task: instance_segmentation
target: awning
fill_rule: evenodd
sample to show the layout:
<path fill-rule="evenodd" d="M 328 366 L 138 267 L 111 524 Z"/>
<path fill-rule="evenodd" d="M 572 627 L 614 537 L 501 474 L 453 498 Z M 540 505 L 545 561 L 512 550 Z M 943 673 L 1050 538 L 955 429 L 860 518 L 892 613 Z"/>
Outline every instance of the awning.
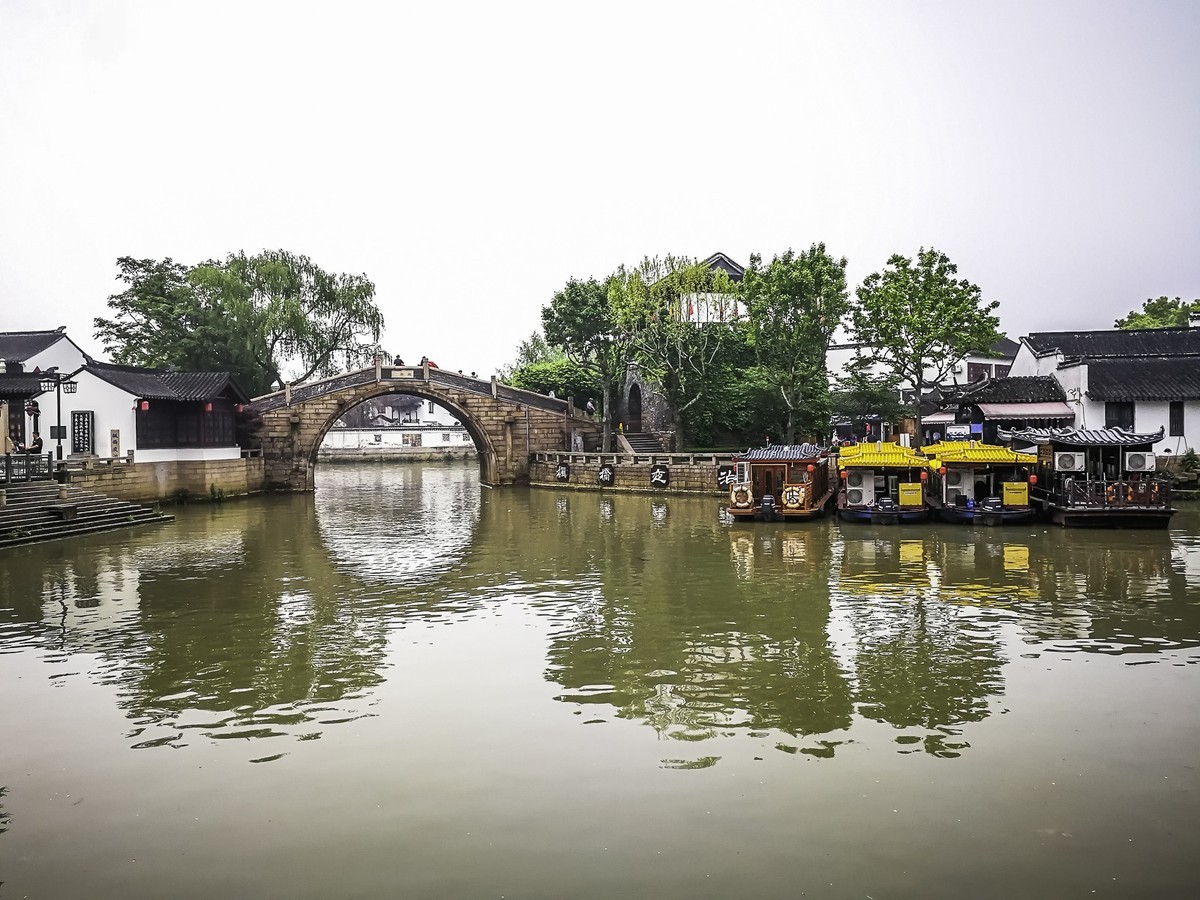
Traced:
<path fill-rule="evenodd" d="M 1015 420 L 1038 419 L 1074 419 L 1074 412 L 1066 403 L 1059 401 L 1034 403 L 981 403 L 977 405 L 986 419 Z"/>
<path fill-rule="evenodd" d="M 955 422 L 955 413 L 951 411 L 940 411 L 922 417 L 922 421 L 923 425 L 934 424 L 950 424 Z"/>

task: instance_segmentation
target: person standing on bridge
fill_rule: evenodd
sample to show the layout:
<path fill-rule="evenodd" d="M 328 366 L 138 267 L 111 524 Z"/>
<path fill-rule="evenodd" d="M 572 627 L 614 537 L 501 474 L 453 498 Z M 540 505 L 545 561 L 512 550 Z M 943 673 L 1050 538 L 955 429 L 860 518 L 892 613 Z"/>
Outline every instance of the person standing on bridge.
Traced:
<path fill-rule="evenodd" d="M 586 405 L 586 411 L 588 415 L 594 417 L 596 410 L 595 405 L 592 398 L 588 398 Z"/>

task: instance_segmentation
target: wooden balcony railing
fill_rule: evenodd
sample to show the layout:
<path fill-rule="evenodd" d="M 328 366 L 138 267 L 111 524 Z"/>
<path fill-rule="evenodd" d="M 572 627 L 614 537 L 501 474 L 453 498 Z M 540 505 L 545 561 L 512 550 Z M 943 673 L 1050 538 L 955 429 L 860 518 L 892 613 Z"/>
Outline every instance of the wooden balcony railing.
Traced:
<path fill-rule="evenodd" d="M 1064 479 L 1064 502 L 1068 506 L 1092 508 L 1127 507 L 1141 507 L 1160 508 L 1170 505 L 1170 484 L 1166 479 L 1083 481 Z"/>

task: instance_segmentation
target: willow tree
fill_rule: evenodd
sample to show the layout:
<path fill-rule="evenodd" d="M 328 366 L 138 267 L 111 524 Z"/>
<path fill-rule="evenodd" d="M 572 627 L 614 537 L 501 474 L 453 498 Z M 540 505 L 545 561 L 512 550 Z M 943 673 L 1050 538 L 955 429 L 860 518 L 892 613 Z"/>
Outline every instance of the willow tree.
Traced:
<path fill-rule="evenodd" d="M 610 452 L 613 388 L 623 374 L 629 353 L 629 343 L 618 331 L 616 319 L 606 286 L 593 279 L 583 281 L 572 278 L 552 297 L 551 301 L 542 311 L 543 330 L 547 341 L 562 348 L 571 361 L 593 375 L 599 382 L 601 394 L 602 438 L 602 452 Z"/>
<path fill-rule="evenodd" d="M 384 319 L 374 300 L 375 286 L 366 276 L 328 273 L 306 257 L 279 250 L 248 256 L 241 252 L 229 255 L 224 262 L 208 262 L 195 268 L 190 277 L 202 293 L 227 316 L 245 350 L 274 382 L 300 382 L 366 364 L 380 351 L 378 343 Z"/>
<path fill-rule="evenodd" d="M 818 422 L 823 433 L 828 411 L 829 387 L 826 359 L 832 337 L 850 308 L 845 275 L 846 258 L 834 259 L 822 242 L 797 255 L 790 249 L 764 266 L 760 255 L 753 254 L 740 286 L 746 306 L 750 341 L 756 354 L 756 377 L 781 396 L 786 410 L 785 443 L 794 443 L 798 423 L 804 420 L 810 427 Z"/>
<path fill-rule="evenodd" d="M 736 284 L 725 273 L 684 257 L 667 256 L 662 258 L 647 258 L 635 268 L 620 267 L 606 282 L 607 294 L 616 325 L 634 355 L 652 377 L 657 379 L 672 412 L 676 432 L 682 439 L 684 418 L 688 410 L 703 400 L 713 384 L 714 365 L 739 318 Z"/>
<path fill-rule="evenodd" d="M 884 270 L 866 276 L 851 304 L 851 324 L 854 341 L 873 350 L 874 359 L 916 388 L 916 441 L 920 444 L 922 419 L 919 401 L 925 389 L 943 382 L 952 370 L 970 352 L 988 350 L 999 339 L 998 320 L 992 313 L 999 305 L 997 301 L 984 302 L 979 286 L 955 277 L 957 268 L 946 255 L 932 248 L 921 248 L 915 260 L 896 254 L 890 257 Z"/>

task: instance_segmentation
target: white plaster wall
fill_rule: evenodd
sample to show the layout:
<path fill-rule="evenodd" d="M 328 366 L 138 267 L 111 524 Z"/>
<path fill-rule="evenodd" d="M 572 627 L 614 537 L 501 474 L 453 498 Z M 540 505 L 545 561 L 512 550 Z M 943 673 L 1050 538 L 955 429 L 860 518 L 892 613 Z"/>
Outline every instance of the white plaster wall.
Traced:
<path fill-rule="evenodd" d="M 432 426 L 424 425 L 369 429 L 357 429 L 335 428 L 330 430 L 321 444 L 322 449 L 348 449 L 403 448 L 403 435 L 421 434 L 421 449 L 426 449 L 474 447 L 474 442 L 462 426 Z M 449 441 L 443 440 L 443 436 L 449 434 Z M 380 436 L 380 441 L 375 441 L 376 434 Z"/>
<path fill-rule="evenodd" d="M 1031 376 L 1055 374 L 1062 360 L 1061 356 L 1057 354 L 1051 354 L 1039 357 L 1023 342 L 1012 364 L 1009 376 Z"/>
<path fill-rule="evenodd" d="M 176 448 L 148 450 L 136 450 L 135 461 L 149 463 L 179 461 L 203 461 L 237 459 L 241 457 L 241 447 Z"/>
<path fill-rule="evenodd" d="M 1155 431 L 1160 427 L 1164 429 L 1164 440 L 1153 445 L 1157 455 L 1179 455 L 1194 447 L 1200 447 L 1200 402 L 1184 402 L 1184 434 L 1180 436 L 1169 436 L 1169 402 L 1138 401 L 1135 405 L 1135 430 L 1142 433 Z"/>
<path fill-rule="evenodd" d="M 56 367 L 64 375 L 69 374 L 84 365 L 86 361 L 81 351 L 72 344 L 64 335 L 40 353 L 34 355 L 24 362 L 25 371 L 33 371 L 36 367 L 44 371 Z"/>
<path fill-rule="evenodd" d="M 63 423 L 67 430 L 67 439 L 63 442 L 64 456 L 70 455 L 70 412 L 76 410 L 89 410 L 94 413 L 95 455 L 104 458 L 110 457 L 110 431 L 117 428 L 120 433 L 120 455 L 124 456 L 135 447 L 136 436 L 134 398 L 126 392 L 105 382 L 84 369 L 72 378 L 79 385 L 75 394 L 62 393 L 63 409 Z M 38 398 L 42 408 L 43 438 L 48 448 L 52 444 L 48 439 L 49 425 L 55 418 L 55 394 L 51 392 Z"/>

